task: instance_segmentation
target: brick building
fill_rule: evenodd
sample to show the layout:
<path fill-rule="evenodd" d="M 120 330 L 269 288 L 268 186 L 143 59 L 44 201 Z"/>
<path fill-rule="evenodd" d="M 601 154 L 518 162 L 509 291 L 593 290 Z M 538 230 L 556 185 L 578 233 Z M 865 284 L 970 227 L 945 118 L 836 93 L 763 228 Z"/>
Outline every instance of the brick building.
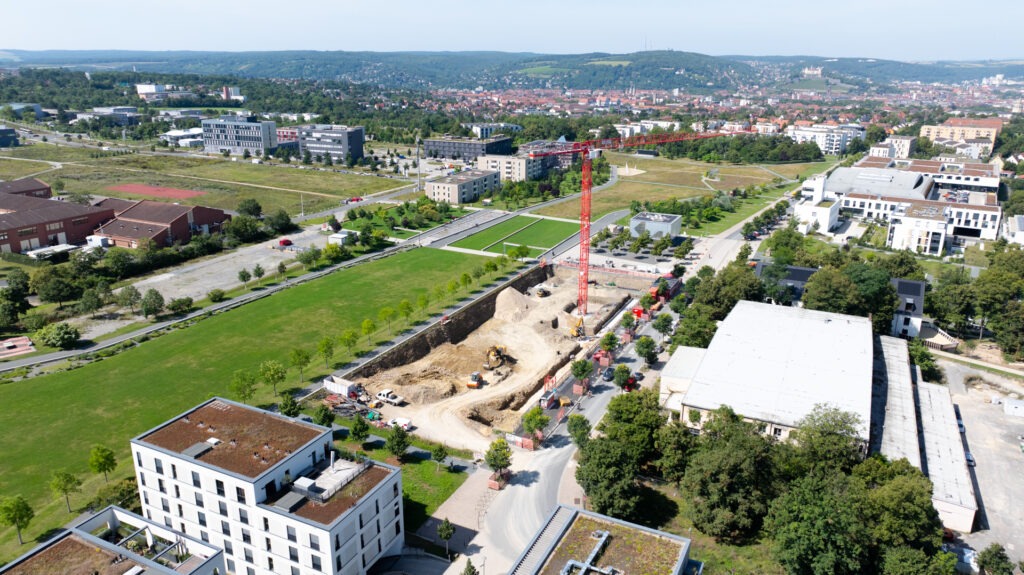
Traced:
<path fill-rule="evenodd" d="M 44 182 L 35 178 L 24 178 L 22 179 L 0 182 L 0 193 L 18 195 L 29 196 L 46 199 L 52 197 L 52 190 L 50 186 Z"/>
<path fill-rule="evenodd" d="M 0 251 L 7 253 L 21 253 L 42 247 L 63 244 L 82 244 L 96 227 L 114 217 L 113 209 L 101 208 L 13 193 L 0 193 Z"/>
<path fill-rule="evenodd" d="M 222 210 L 201 206 L 186 206 L 147 200 L 136 201 L 125 207 L 125 200 L 105 200 L 98 205 L 110 204 L 117 217 L 97 228 L 94 235 L 107 238 L 111 245 L 121 247 L 136 248 L 145 240 L 152 240 L 157 246 L 169 246 L 176 242 L 187 243 L 195 234 L 208 234 L 220 231 L 224 222 L 230 218 Z"/>

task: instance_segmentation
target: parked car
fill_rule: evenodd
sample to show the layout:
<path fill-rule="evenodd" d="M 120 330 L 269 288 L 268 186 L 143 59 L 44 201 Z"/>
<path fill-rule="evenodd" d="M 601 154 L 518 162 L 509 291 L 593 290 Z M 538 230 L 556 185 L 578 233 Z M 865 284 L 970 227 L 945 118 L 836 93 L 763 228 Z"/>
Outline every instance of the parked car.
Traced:
<path fill-rule="evenodd" d="M 965 433 L 965 427 L 963 422 L 961 419 L 957 419 L 957 423 L 959 430 L 960 433 Z"/>
<path fill-rule="evenodd" d="M 396 394 L 390 389 L 384 389 L 376 394 L 377 399 L 396 406 L 401 406 L 404 402 L 404 398 Z"/>
<path fill-rule="evenodd" d="M 410 419 L 406 418 L 399 417 L 391 419 L 388 423 L 388 427 L 401 427 L 403 430 L 408 431 L 412 428 L 412 423 Z"/>
<path fill-rule="evenodd" d="M 293 246 L 293 242 L 290 239 L 286 238 L 283 238 L 279 239 L 278 244 L 281 247 Z"/>
<path fill-rule="evenodd" d="M 968 466 L 973 467 L 977 464 L 976 463 L 975 459 L 971 453 L 969 452 L 965 452 L 965 455 Z"/>
<path fill-rule="evenodd" d="M 607 367 L 602 373 L 601 377 L 605 381 L 613 381 L 614 377 L 614 369 L 611 367 Z"/>

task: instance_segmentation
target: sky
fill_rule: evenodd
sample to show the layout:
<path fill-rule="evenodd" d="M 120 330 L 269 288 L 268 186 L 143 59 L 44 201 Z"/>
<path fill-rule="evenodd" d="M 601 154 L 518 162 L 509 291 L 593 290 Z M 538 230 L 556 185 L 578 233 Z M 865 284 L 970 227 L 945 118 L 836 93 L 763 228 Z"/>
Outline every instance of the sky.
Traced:
<path fill-rule="evenodd" d="M 910 61 L 996 59 L 1024 59 L 1024 42 L 1017 33 L 1024 18 L 1024 3 L 1018 0 L 986 5 L 986 9 L 950 0 L 853 0 L 848 2 L 797 0 L 585 0 L 425 0 L 421 1 L 313 0 L 241 0 L 176 0 L 168 3 L 149 0 L 0 0 L 0 19 L 7 23 L 0 39 L 0 49 L 99 49 L 237 51 L 260 50 L 444 51 L 487 50 L 542 53 L 629 52 L 664 49 L 719 55 L 804 55 L 877 58 Z"/>

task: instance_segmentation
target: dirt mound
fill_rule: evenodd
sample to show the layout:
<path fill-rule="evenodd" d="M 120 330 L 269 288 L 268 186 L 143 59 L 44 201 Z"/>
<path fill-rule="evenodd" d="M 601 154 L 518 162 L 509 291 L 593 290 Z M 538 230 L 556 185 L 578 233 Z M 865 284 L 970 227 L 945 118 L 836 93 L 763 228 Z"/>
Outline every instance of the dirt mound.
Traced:
<path fill-rule="evenodd" d="M 500 292 L 496 299 L 494 318 L 511 323 L 520 322 L 526 317 L 533 303 L 530 298 L 517 290 L 510 287 Z"/>

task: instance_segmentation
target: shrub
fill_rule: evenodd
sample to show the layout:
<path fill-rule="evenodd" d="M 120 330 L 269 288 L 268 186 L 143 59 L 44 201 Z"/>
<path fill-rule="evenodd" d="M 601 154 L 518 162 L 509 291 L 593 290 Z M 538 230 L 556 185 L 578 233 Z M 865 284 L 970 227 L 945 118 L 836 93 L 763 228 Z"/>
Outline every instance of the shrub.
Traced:
<path fill-rule="evenodd" d="M 223 302 L 226 298 L 226 293 L 223 289 L 215 288 L 207 293 L 207 296 L 211 302 L 216 303 Z"/>
<path fill-rule="evenodd" d="M 54 347 L 61 349 L 68 349 L 74 346 L 80 337 L 79 331 L 69 324 L 62 322 L 55 324 L 50 324 L 39 330 L 35 334 L 35 338 L 47 346 Z"/>

